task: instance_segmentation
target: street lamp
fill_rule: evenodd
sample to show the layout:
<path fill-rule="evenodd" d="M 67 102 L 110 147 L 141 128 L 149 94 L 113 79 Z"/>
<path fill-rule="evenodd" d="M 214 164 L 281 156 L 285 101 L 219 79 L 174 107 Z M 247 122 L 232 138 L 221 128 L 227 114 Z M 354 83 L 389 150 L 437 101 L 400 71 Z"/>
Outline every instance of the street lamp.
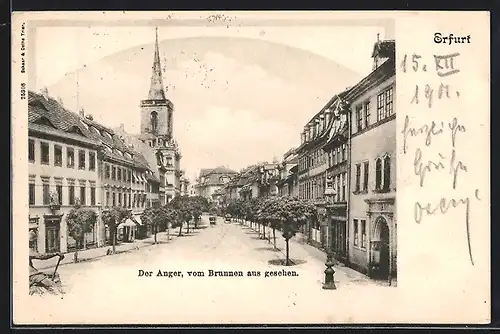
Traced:
<path fill-rule="evenodd" d="M 336 288 L 334 281 L 334 277 L 335 271 L 333 268 L 334 264 L 334 259 L 333 242 L 331 242 L 327 250 L 327 259 L 325 263 L 326 268 L 324 272 L 325 274 L 325 278 L 323 286 L 323 289 L 335 290 Z M 325 196 L 327 199 L 327 211 L 335 195 L 335 191 L 333 187 L 333 177 L 329 176 L 328 175 L 326 184 L 327 186 L 325 190 Z"/>

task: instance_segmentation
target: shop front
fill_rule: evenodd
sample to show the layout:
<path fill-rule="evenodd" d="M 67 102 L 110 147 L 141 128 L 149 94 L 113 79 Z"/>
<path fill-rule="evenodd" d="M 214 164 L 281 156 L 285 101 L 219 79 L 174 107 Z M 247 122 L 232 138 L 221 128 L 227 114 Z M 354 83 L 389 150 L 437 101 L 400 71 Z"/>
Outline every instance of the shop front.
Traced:
<path fill-rule="evenodd" d="M 65 251 L 66 250 L 61 250 L 61 225 L 62 215 L 51 214 L 53 215 L 44 215 L 45 235 L 45 253 L 52 253 L 56 252 Z"/>
<path fill-rule="evenodd" d="M 35 234 L 33 235 L 37 237 L 31 238 L 31 237 L 27 240 L 29 240 L 29 248 L 36 252 L 40 251 L 38 249 L 39 226 L 39 218 L 40 217 L 36 216 L 34 217 L 29 217 L 29 234 Z"/>
<path fill-rule="evenodd" d="M 348 258 L 348 240 L 347 217 L 347 203 L 336 203 L 329 206 L 328 209 L 330 228 L 330 242 L 332 246 L 333 251 L 337 260 L 347 264 Z"/>

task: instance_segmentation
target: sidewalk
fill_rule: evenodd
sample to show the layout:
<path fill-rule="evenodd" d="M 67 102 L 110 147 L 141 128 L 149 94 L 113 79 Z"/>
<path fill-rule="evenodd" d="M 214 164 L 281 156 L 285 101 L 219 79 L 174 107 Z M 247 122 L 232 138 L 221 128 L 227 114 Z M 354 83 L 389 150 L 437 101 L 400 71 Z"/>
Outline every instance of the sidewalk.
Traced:
<path fill-rule="evenodd" d="M 151 237 L 143 239 L 137 239 L 133 242 L 128 243 L 126 242 L 122 242 L 115 245 L 115 255 L 154 245 L 154 233 Z M 107 256 L 108 249 L 112 251 L 112 245 L 107 245 L 102 247 L 83 250 L 78 251 L 78 261 L 83 262 L 92 260 Z M 33 263 L 36 268 L 40 270 L 55 268 L 59 258 L 55 257 L 47 260 L 33 260 Z M 76 263 L 74 261 L 74 252 L 64 253 L 64 259 L 60 262 L 59 266 Z M 157 233 L 157 242 L 163 244 L 167 243 L 167 231 Z M 170 230 L 170 238 L 169 243 L 173 242 L 178 236 L 178 228 Z M 202 228 L 208 224 L 203 220 L 199 227 Z M 190 234 L 194 229 L 194 224 L 190 224 Z M 187 229 L 184 225 L 183 230 L 183 234 L 186 234 Z M 108 256 L 114 256 L 112 254 Z"/>
<path fill-rule="evenodd" d="M 289 255 L 291 260 L 304 260 L 309 261 L 314 259 L 323 264 L 322 270 L 326 269 L 325 263 L 326 261 L 327 255 L 324 251 L 306 243 L 303 235 L 298 232 L 296 236 L 289 240 Z M 385 286 L 389 284 L 385 281 L 379 281 L 371 279 L 367 276 L 351 268 L 347 267 L 343 264 L 336 261 L 334 266 L 335 274 L 335 282 L 339 280 L 343 281 L 347 280 L 351 282 L 367 284 L 375 284 Z M 286 259 L 286 242 L 282 236 L 281 231 L 276 230 L 276 246 L 281 252 L 277 252 L 281 258 Z M 262 241 L 268 243 L 270 247 L 273 247 L 272 229 L 267 227 L 266 228 L 266 239 L 262 239 Z M 248 222 L 245 222 L 244 226 L 250 228 Z M 396 279 L 392 283 L 393 286 L 397 286 Z M 257 232 L 259 229 L 253 229 Z M 261 236 L 262 234 L 262 227 L 261 229 Z"/>

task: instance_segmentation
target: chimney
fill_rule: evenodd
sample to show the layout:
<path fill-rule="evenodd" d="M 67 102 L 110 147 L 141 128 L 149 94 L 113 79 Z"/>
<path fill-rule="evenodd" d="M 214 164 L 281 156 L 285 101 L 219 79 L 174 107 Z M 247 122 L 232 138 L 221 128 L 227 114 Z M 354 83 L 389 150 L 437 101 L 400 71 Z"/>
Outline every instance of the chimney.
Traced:
<path fill-rule="evenodd" d="M 49 99 L 49 95 L 47 87 L 43 87 L 41 90 L 41 93 L 42 95 L 45 99 L 46 100 L 48 101 Z"/>
<path fill-rule="evenodd" d="M 80 108 L 79 113 L 79 114 L 83 119 L 85 117 L 85 113 L 83 108 L 84 107 Z"/>
<path fill-rule="evenodd" d="M 125 123 L 121 123 L 120 126 L 120 130 L 125 131 L 124 124 Z"/>

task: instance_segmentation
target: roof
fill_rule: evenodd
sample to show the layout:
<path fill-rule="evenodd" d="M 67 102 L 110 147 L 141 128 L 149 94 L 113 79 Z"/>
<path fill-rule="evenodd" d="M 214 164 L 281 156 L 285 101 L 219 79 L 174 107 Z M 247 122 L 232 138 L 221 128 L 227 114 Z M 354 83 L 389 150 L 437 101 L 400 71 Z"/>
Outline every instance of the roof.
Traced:
<path fill-rule="evenodd" d="M 104 148 L 103 153 L 105 157 L 111 158 L 122 163 L 126 163 L 141 167 L 146 167 L 145 160 L 143 156 L 138 152 L 130 148 L 124 140 L 113 130 L 93 120 L 70 111 L 65 108 L 61 103 L 50 97 L 46 98 L 42 95 L 29 90 L 28 95 L 28 120 L 33 130 L 45 130 L 53 133 L 59 131 L 67 134 L 71 133 L 73 138 L 69 139 L 83 138 L 88 142 L 94 143 Z"/>
<path fill-rule="evenodd" d="M 81 123 L 78 115 L 67 110 L 58 102 L 50 97 L 46 99 L 42 96 L 31 91 L 28 91 L 28 121 L 30 129 L 64 137 L 99 146 L 101 141 L 95 139 L 88 129 Z"/>
<path fill-rule="evenodd" d="M 161 64 L 159 52 L 158 32 L 156 27 L 156 35 L 154 56 L 150 86 L 148 97 L 149 100 L 164 100 L 166 99 L 163 82 L 162 75 Z"/>

